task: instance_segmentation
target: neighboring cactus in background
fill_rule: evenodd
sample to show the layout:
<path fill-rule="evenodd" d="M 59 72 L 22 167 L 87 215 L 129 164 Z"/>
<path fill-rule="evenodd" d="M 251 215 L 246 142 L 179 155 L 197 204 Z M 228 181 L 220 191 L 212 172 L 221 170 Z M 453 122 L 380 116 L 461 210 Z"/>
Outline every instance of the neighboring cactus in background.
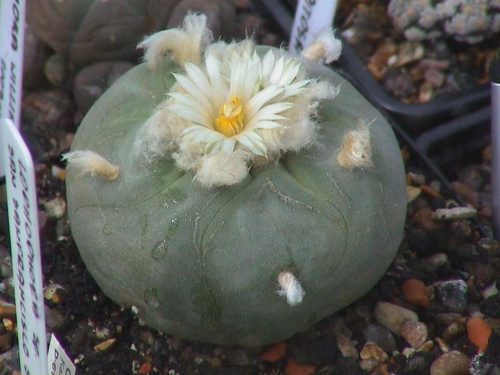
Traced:
<path fill-rule="evenodd" d="M 392 261 L 402 237 L 406 208 L 405 174 L 398 144 L 386 119 L 342 77 L 315 62 L 323 55 L 325 62 L 339 55 L 339 43 L 332 38 L 313 43 L 300 59 L 291 57 L 282 50 L 256 46 L 249 40 L 236 43 L 212 42 L 202 16 L 189 16 L 182 28 L 160 32 L 144 40 L 146 62 L 128 71 L 91 108 L 77 132 L 68 160 L 67 177 L 68 210 L 73 236 L 87 267 L 105 293 L 122 306 L 133 307 L 140 318 L 150 325 L 172 335 L 195 340 L 238 345 L 264 345 L 287 338 L 361 297 L 378 281 Z"/>
<path fill-rule="evenodd" d="M 209 24 L 216 35 L 223 35 L 231 25 L 227 20 L 234 18 L 236 10 L 232 0 L 118 0 L 107 1 L 95 0 L 62 1 L 40 0 L 29 0 L 27 4 L 27 21 L 38 37 L 63 56 L 73 65 L 80 68 L 95 62 L 102 61 L 125 60 L 129 61 L 136 60 L 138 56 L 136 47 L 141 35 L 154 32 L 165 28 L 179 26 L 187 12 L 203 12 L 207 14 Z"/>
<path fill-rule="evenodd" d="M 406 39 L 412 41 L 431 40 L 442 37 L 452 37 L 461 42 L 477 43 L 492 36 L 500 31 L 500 1 L 496 0 L 391 0 L 388 6 L 388 13 L 397 29 L 403 33 Z"/>

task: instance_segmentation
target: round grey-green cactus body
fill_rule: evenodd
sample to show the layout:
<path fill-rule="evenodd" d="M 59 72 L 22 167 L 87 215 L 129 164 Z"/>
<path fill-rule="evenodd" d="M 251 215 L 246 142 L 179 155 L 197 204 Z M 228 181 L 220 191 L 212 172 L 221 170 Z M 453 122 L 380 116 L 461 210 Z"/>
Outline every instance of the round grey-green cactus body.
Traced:
<path fill-rule="evenodd" d="M 245 345 L 263 345 L 287 338 L 356 300 L 364 294 L 378 281 L 392 261 L 402 237 L 406 208 L 404 169 L 397 142 L 388 123 L 347 81 L 327 68 L 313 68 L 310 75 L 340 85 L 340 93 L 335 99 L 322 101 L 318 111 L 320 129 L 316 144 L 297 153 L 290 152 L 282 156 L 279 161 L 253 168 L 243 181 L 235 185 L 211 188 L 200 186 L 191 173 L 179 170 L 172 159 L 147 161 L 134 151 L 139 130 L 166 95 L 174 80 L 172 73 L 181 70 L 166 56 L 158 69 L 152 71 L 143 65 L 134 68 L 118 80 L 90 110 L 76 134 L 72 150 L 92 150 L 120 168 L 116 180 L 106 181 L 68 168 L 67 195 L 72 233 L 88 269 L 104 292 L 119 305 L 137 308 L 139 317 L 149 325 L 174 336 L 213 343 Z M 363 123 L 369 126 L 373 168 L 347 168 L 340 165 L 337 159 L 345 134 L 356 130 Z M 283 271 L 292 273 L 305 293 L 300 302 L 292 303 L 283 295 L 278 278 Z"/>

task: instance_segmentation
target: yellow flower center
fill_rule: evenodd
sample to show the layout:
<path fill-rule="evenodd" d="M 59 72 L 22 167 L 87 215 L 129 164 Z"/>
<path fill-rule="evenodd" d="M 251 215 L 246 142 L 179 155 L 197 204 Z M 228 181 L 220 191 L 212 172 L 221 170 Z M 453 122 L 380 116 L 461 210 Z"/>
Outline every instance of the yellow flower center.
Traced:
<path fill-rule="evenodd" d="M 216 126 L 216 130 L 221 133 L 228 137 L 234 136 L 242 131 L 244 126 L 243 121 L 244 118 L 243 107 L 241 99 L 237 97 L 231 97 L 230 100 L 222 105 L 219 110 L 218 116 L 215 120 Z"/>

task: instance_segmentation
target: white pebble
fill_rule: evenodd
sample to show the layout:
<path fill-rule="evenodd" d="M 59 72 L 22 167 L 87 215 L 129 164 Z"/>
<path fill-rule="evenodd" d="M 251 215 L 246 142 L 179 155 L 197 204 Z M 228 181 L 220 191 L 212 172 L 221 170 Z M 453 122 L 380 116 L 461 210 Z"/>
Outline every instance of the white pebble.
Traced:
<path fill-rule="evenodd" d="M 451 208 L 444 208 L 435 210 L 432 216 L 434 219 L 441 220 L 446 220 L 463 219 L 472 217 L 477 214 L 477 210 L 472 207 L 455 207 Z"/>

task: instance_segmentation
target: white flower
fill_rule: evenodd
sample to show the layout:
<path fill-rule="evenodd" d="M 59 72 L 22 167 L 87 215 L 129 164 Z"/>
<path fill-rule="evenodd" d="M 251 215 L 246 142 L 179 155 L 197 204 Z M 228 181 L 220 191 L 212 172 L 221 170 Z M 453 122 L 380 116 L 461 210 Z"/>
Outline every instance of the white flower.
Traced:
<path fill-rule="evenodd" d="M 211 54 L 207 55 L 203 66 L 198 66 L 192 63 L 185 63 L 185 75 L 175 74 L 177 84 L 170 94 L 171 101 L 167 108 L 186 121 L 186 127 L 180 136 L 179 142 L 195 142 L 204 143 L 206 151 L 211 153 L 218 151 L 232 152 L 235 148 L 243 146 L 256 155 L 266 156 L 269 145 L 265 142 L 260 133 L 282 128 L 287 118 L 282 114 L 292 106 L 291 98 L 301 93 L 309 81 L 297 79 L 300 66 L 290 59 L 281 58 L 276 61 L 273 52 L 269 51 L 261 60 L 255 53 L 250 60 L 243 55 L 234 61 L 229 72 L 224 74 L 219 60 Z"/>
<path fill-rule="evenodd" d="M 196 179 L 205 186 L 229 185 L 240 182 L 246 177 L 252 164 L 273 161 L 286 151 L 295 151 L 312 143 L 316 135 L 316 123 L 313 115 L 319 99 L 336 96 L 337 90 L 329 85 L 308 79 L 306 70 L 300 61 L 277 50 L 270 50 L 260 57 L 252 40 L 245 40 L 238 43 L 216 42 L 205 47 L 199 63 L 194 57 L 181 64 L 185 72 L 174 74 L 176 82 L 168 94 L 168 99 L 160 105 L 144 126 L 152 129 L 165 128 L 161 133 L 170 136 L 164 142 L 172 147 L 171 154 L 180 169 L 196 171 Z M 140 139 L 135 143 L 142 146 L 144 152 L 162 147 L 150 147 L 146 139 Z M 163 48 L 157 48 L 154 56 L 158 57 Z M 144 48 L 155 48 L 154 42 Z M 148 135 L 149 131 L 143 131 L 139 134 Z M 152 36 L 147 40 L 156 40 Z M 147 156 L 152 160 L 156 157 Z"/>

